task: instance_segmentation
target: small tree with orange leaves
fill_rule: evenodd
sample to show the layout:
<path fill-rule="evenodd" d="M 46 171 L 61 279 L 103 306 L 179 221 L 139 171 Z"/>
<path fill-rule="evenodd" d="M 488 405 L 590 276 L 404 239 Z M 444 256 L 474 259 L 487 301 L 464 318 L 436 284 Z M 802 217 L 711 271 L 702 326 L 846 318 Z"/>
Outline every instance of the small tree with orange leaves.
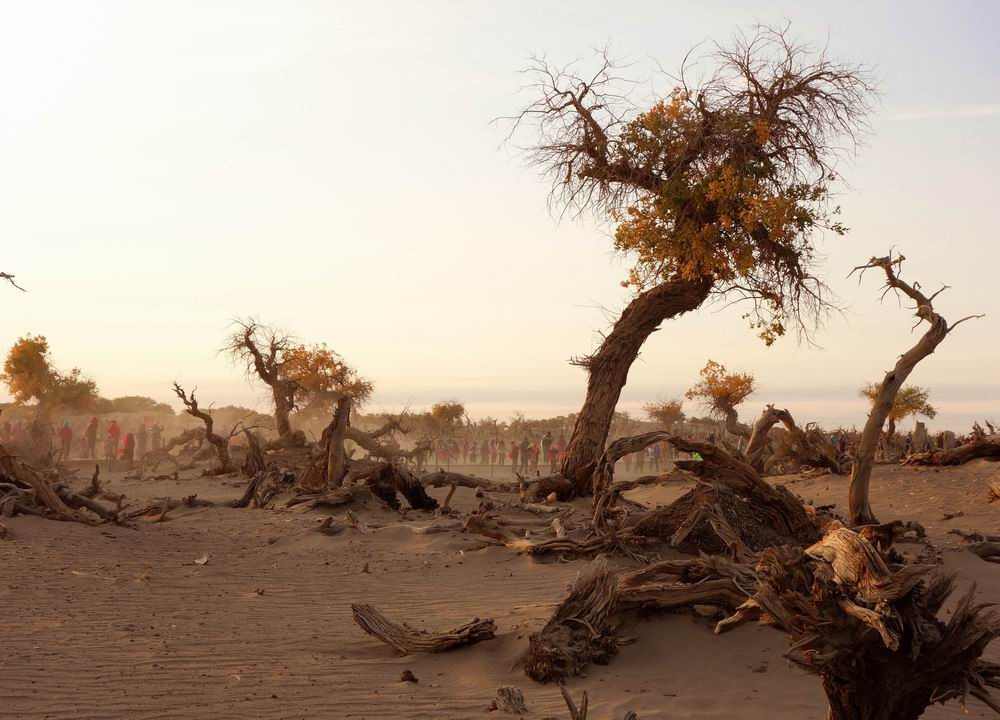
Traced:
<path fill-rule="evenodd" d="M 685 394 L 688 399 L 701 401 L 712 414 L 725 420 L 727 432 L 737 436 L 749 439 L 751 432 L 750 428 L 739 422 L 736 407 L 755 391 L 755 379 L 751 373 L 731 373 L 721 364 L 710 359 L 700 373 L 700 380 Z"/>
<path fill-rule="evenodd" d="M 611 420 L 631 366 L 646 339 L 666 320 L 700 307 L 708 298 L 749 301 L 748 320 L 769 345 L 790 327 L 809 329 L 827 305 L 827 289 L 815 273 L 817 233 L 845 233 L 830 198 L 838 159 L 854 147 L 857 136 L 865 130 L 875 86 L 864 66 L 841 63 L 789 36 L 788 28 L 763 27 L 749 37 L 738 33 L 728 46 L 716 46 L 697 85 L 689 83 L 686 61 L 672 81 L 674 88 L 648 105 L 633 103 L 631 90 L 643 84 L 625 79 L 606 52 L 598 53 L 595 67 L 585 73 L 579 61 L 561 70 L 538 58 L 528 70 L 535 99 L 513 119 L 512 134 L 529 127 L 532 133 L 527 155 L 552 181 L 551 200 L 571 212 L 592 211 L 602 220 L 616 221 L 615 248 L 635 261 L 624 284 L 636 293 L 595 352 L 574 362 L 588 370 L 587 393 L 560 471 L 580 493 L 588 493 L 593 468 L 604 449 Z"/>

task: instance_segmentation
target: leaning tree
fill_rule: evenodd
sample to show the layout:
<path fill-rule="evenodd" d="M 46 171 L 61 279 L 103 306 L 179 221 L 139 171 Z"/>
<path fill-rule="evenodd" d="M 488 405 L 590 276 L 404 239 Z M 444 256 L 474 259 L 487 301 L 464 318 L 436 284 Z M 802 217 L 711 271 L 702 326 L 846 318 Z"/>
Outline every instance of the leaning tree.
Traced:
<path fill-rule="evenodd" d="M 283 438 L 291 434 L 290 416 L 292 412 L 305 407 L 319 414 L 331 413 L 340 396 L 349 395 L 357 405 L 363 402 L 373 391 L 373 385 L 363 378 L 336 353 L 322 344 L 307 346 L 300 344 L 289 334 L 273 326 L 262 324 L 253 318 L 234 320 L 232 331 L 221 350 L 235 364 L 244 366 L 247 377 L 267 385 L 271 392 L 274 406 L 276 431 Z"/>
<path fill-rule="evenodd" d="M 877 522 L 870 506 L 869 489 L 875 453 L 883 426 L 893 410 L 895 402 L 904 383 L 919 362 L 933 353 L 953 329 L 966 320 L 982 317 L 978 315 L 964 317 L 950 325 L 934 308 L 933 302 L 947 286 L 928 296 L 923 293 L 918 282 L 908 283 L 900 278 L 901 267 L 905 257 L 901 255 L 869 259 L 868 263 L 854 269 L 861 277 L 867 269 L 879 269 L 885 274 L 885 288 L 883 295 L 894 293 L 913 301 L 918 325 L 927 324 L 926 330 L 913 347 L 900 356 L 878 385 L 878 391 L 872 401 L 872 408 L 862 432 L 854 459 L 849 490 L 849 518 L 854 525 L 873 524 Z"/>
<path fill-rule="evenodd" d="M 639 103 L 635 90 L 641 83 L 630 82 L 606 52 L 597 54 L 597 68 L 588 73 L 577 63 L 561 69 L 537 58 L 528 69 L 534 99 L 512 119 L 512 137 L 529 132 L 526 155 L 552 181 L 551 202 L 571 213 L 594 212 L 597 217 L 616 221 L 614 248 L 635 260 L 625 283 L 635 294 L 595 352 L 573 361 L 588 371 L 588 387 L 560 472 L 582 492 L 588 492 L 592 470 L 604 448 L 615 407 L 642 345 L 662 322 L 698 308 L 710 298 L 750 301 L 747 317 L 768 345 L 790 328 L 811 329 L 827 304 L 828 290 L 815 274 L 817 234 L 824 229 L 840 234 L 845 232 L 830 201 L 831 185 L 839 177 L 837 162 L 856 148 L 856 139 L 865 129 L 875 90 L 870 72 L 864 66 L 839 62 L 790 36 L 787 28 L 762 27 L 750 36 L 740 34 L 706 58 L 704 76 L 692 83 L 690 62 L 684 61 L 669 93 Z"/>

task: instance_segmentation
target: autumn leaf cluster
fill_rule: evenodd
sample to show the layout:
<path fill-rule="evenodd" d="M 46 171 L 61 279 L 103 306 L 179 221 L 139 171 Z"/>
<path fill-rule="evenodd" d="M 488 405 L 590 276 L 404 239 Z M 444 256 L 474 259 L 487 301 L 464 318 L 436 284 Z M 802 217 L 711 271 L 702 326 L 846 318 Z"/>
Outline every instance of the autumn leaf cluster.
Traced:
<path fill-rule="evenodd" d="M 690 400 L 700 400 L 716 414 L 727 414 L 755 391 L 755 379 L 751 373 L 731 373 L 720 363 L 710 360 L 700 372 L 700 379 L 685 395 Z"/>

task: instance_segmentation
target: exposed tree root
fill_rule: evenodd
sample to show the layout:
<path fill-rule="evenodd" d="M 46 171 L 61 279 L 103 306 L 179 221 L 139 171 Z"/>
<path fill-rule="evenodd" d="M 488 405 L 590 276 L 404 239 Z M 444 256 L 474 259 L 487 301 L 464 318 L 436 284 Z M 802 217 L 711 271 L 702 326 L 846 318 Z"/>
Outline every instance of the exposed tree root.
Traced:
<path fill-rule="evenodd" d="M 352 604 L 352 612 L 355 621 L 366 633 L 395 648 L 405 655 L 420 652 L 442 652 L 450 649 L 491 639 L 495 636 L 496 626 L 492 618 L 481 619 L 476 618 L 469 623 L 448 632 L 438 633 L 430 633 L 414 629 L 402 624 L 395 623 L 374 607 L 366 604 Z"/>

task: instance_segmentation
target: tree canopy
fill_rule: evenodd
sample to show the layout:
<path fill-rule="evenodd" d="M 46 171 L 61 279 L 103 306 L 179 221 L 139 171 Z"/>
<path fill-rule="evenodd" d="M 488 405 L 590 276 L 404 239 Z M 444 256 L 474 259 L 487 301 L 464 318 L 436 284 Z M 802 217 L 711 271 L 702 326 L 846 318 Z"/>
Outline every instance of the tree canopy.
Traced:
<path fill-rule="evenodd" d="M 657 400 L 643 405 L 643 409 L 650 420 L 659 424 L 669 429 L 675 424 L 684 420 L 685 416 L 682 407 L 682 402 L 678 399 L 668 399 L 658 398 Z"/>
<path fill-rule="evenodd" d="M 726 416 L 756 390 L 754 376 L 749 373 L 728 372 L 724 365 L 709 359 L 707 363 L 700 373 L 700 379 L 686 394 L 687 399 L 701 401 L 714 415 Z"/>
<path fill-rule="evenodd" d="M 53 366 L 49 344 L 45 336 L 29 334 L 18 339 L 10 349 L 4 363 L 3 372 L 0 376 L 16 403 L 23 404 L 34 402 L 45 411 L 59 407 L 79 411 L 92 409 L 99 398 L 95 381 L 84 376 L 77 367 L 64 374 Z"/>
<path fill-rule="evenodd" d="M 888 416 L 894 423 L 900 422 L 910 416 L 921 416 L 933 419 L 937 414 L 937 409 L 929 403 L 929 389 L 914 385 L 904 385 L 898 392 L 895 397 Z M 881 389 L 882 383 L 869 383 L 859 391 L 860 396 L 874 403 Z"/>
<path fill-rule="evenodd" d="M 579 62 L 560 69 L 539 58 L 528 69 L 535 100 L 513 119 L 512 137 L 525 126 L 532 130 L 529 159 L 553 180 L 551 199 L 568 211 L 592 211 L 617 223 L 614 246 L 635 261 L 624 285 L 641 289 L 671 279 L 709 279 L 720 296 L 753 300 L 749 320 L 769 345 L 790 325 L 808 329 L 828 303 L 826 287 L 815 275 L 817 231 L 845 233 L 831 198 L 831 184 L 838 179 L 837 161 L 850 154 L 867 127 L 867 118 L 876 90 L 871 74 L 865 66 L 842 63 L 790 36 L 789 29 L 763 26 L 750 36 L 739 34 L 705 58 L 701 81 L 691 83 L 692 64 L 686 59 L 676 75 L 668 76 L 671 90 L 650 100 L 636 101 L 635 88 L 643 83 L 628 77 L 607 51 L 597 54 L 595 66 L 587 73 Z"/>

